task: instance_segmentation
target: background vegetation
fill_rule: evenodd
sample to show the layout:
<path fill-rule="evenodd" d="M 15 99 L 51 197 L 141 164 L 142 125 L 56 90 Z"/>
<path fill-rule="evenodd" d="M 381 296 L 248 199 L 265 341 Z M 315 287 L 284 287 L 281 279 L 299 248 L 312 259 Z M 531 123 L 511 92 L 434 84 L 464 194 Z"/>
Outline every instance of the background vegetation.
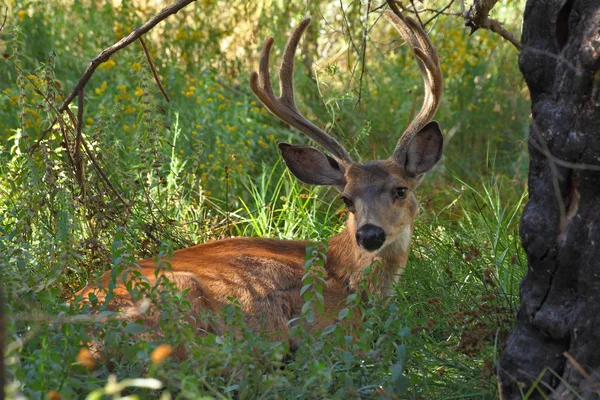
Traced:
<path fill-rule="evenodd" d="M 305 115 L 331 131 L 359 158 L 387 157 L 422 99 L 422 85 L 416 64 L 391 27 L 380 16 L 380 2 L 198 1 L 165 21 L 144 38 L 171 102 L 160 95 L 139 42 L 125 48 L 98 69 L 85 90 L 84 139 L 114 188 L 110 188 L 88 157 L 83 171 L 76 172 L 70 159 L 73 137 L 65 137 L 55 123 L 56 110 L 92 58 L 169 4 L 162 1 L 10 0 L 5 27 L 0 33 L 0 272 L 8 299 L 10 391 L 34 398 L 116 397 L 136 393 L 142 397 L 211 398 L 493 398 L 497 396 L 493 367 L 518 305 L 518 283 L 526 268 L 518 238 L 518 220 L 525 192 L 526 152 L 524 141 L 529 114 L 528 93 L 517 67 L 517 52 L 512 46 L 486 30 L 469 35 L 458 15 L 439 15 L 426 26 L 440 53 L 445 79 L 445 97 L 436 117 L 449 139 L 442 162 L 419 189 L 421 206 L 408 267 L 387 304 L 350 298 L 348 302 L 364 308 L 360 339 L 354 339 L 344 327 L 335 325 L 312 337 L 296 331 L 303 343 L 292 357 L 286 344 L 266 341 L 244 327 L 235 304 L 224 311 L 229 325 L 243 330 L 245 341 L 235 341 L 231 335 L 197 337 L 179 316 L 187 308 L 179 293 L 147 291 L 160 298 L 164 307 L 161 317 L 164 340 L 144 342 L 142 325 L 115 319 L 106 311 L 102 322 L 90 317 L 87 308 L 64 301 L 104 270 L 208 240 L 236 235 L 323 240 L 343 228 L 344 211 L 334 192 L 301 185 L 281 166 L 275 144 L 280 141 L 307 143 L 307 139 L 281 123 L 256 102 L 247 85 L 249 72 L 255 70 L 261 43 L 269 35 L 276 37 L 273 58 L 279 58 L 289 30 L 305 16 L 314 17 L 297 56 L 296 80 L 297 100 Z M 505 1 L 493 11 L 509 30 L 519 33 L 523 1 Z M 84 344 L 96 341 L 112 349 L 101 364 L 90 358 Z M 165 356 L 167 346 L 187 342 L 187 361 Z M 447 4 L 428 0 L 417 8 L 440 9 Z M 435 15 L 426 10 L 419 15 L 424 22 Z M 446 13 L 460 13 L 460 4 L 453 4 Z"/>

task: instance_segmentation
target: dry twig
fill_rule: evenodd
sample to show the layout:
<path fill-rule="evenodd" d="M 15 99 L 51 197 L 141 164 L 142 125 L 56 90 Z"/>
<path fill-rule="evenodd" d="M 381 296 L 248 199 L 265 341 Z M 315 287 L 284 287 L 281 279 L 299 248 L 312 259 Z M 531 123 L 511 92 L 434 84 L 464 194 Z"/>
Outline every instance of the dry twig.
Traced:
<path fill-rule="evenodd" d="M 150 56 L 149 52 L 145 43 L 145 41 L 141 35 L 139 39 L 144 51 L 149 65 L 153 75 L 156 83 L 168 103 L 170 100 L 168 95 L 162 84 L 158 75 L 154 64 Z"/>

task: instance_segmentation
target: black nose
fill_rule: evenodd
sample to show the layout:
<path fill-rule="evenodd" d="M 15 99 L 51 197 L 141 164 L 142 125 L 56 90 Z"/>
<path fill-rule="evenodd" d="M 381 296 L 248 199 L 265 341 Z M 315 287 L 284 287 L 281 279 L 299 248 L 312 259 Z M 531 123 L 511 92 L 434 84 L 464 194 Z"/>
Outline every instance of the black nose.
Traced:
<path fill-rule="evenodd" d="M 374 251 L 380 248 L 383 244 L 385 240 L 385 232 L 380 227 L 370 224 L 365 224 L 357 230 L 356 234 L 356 238 L 358 245 L 368 251 Z"/>

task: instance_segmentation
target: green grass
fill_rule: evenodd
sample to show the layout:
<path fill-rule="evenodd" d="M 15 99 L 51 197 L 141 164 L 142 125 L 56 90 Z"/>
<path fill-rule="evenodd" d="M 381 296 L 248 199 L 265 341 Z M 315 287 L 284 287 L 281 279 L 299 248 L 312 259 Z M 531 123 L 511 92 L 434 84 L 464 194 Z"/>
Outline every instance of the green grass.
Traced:
<path fill-rule="evenodd" d="M 262 2 L 238 2 L 225 9 L 218 2 L 206 1 L 164 22 L 147 42 L 171 101 L 167 103 L 158 91 L 139 46 L 130 46 L 97 71 L 86 88 L 84 137 L 122 202 L 87 157 L 79 180 L 64 147 L 65 140 L 72 145 L 75 128 L 70 120 L 48 132 L 61 98 L 73 87 L 90 58 L 154 14 L 157 7 L 125 1 L 120 7 L 88 1 L 68 2 L 12 1 L 7 24 L 0 34 L 0 49 L 7 54 L 0 63 L 0 272 L 7 297 L 9 392 L 36 399 L 60 393 L 63 398 L 115 398 L 136 394 L 143 398 L 328 398 L 495 399 L 498 395 L 492 371 L 514 319 L 518 305 L 518 286 L 526 266 L 518 235 L 518 219 L 524 203 L 526 154 L 523 144 L 529 107 L 513 48 L 485 31 L 467 37 L 459 20 L 441 16 L 429 30 L 439 50 L 445 74 L 445 97 L 436 118 L 453 137 L 446 146 L 443 161 L 418 190 L 422 209 L 416 225 L 408 267 L 389 300 L 350 296 L 339 323 L 311 336 L 303 328 L 321 308 L 320 254 L 329 237 L 343 229 L 344 213 L 335 191 L 298 184 L 279 159 L 276 142 L 306 143 L 307 139 L 277 121 L 259 105 L 247 87 L 247 69 L 254 69 L 262 39 L 275 35 L 274 57 L 279 55 L 291 26 L 305 15 L 313 15 L 311 37 L 298 60 L 295 81 L 299 107 L 311 119 L 333 131 L 359 160 L 388 156 L 423 89 L 415 63 L 381 21 L 372 32 L 363 87 L 352 73 L 358 57 L 348 39 L 361 40 L 362 25 L 353 22 L 342 37 L 322 20 L 333 21 L 339 13 L 339 3 L 274 3 L 261 9 Z M 90 306 L 64 303 L 79 289 L 110 267 L 117 274 L 136 260 L 170 253 L 173 249 L 231 236 L 247 236 L 310 240 L 320 244 L 307 257 L 306 306 L 292 333 L 301 346 L 292 354 L 287 343 L 270 341 L 246 328 L 234 301 L 222 314 L 230 329 L 226 334 L 198 336 L 182 317 L 190 307 L 177 290 L 146 287 L 139 293 L 161 302 L 160 326 L 164 339 L 145 340 L 145 327 L 102 308 L 102 321 L 90 316 Z M 153 350 L 161 344 L 186 344 L 186 362 L 171 357 L 158 364 L 152 363 Z M 96 342 L 108 349 L 107 359 L 87 369 L 81 348 Z M 518 29 L 519 3 L 497 9 L 509 28 Z M 344 9 L 348 21 L 361 21 L 365 8 L 357 1 Z M 359 333 L 342 322 L 359 308 L 362 316 Z"/>
<path fill-rule="evenodd" d="M 120 380 L 139 377 L 152 377 L 165 384 L 168 392 L 181 398 L 198 398 L 207 394 L 210 398 L 254 397 L 270 398 L 301 397 L 377 397 L 376 393 L 414 398 L 448 399 L 455 398 L 493 398 L 497 395 L 492 370 L 502 343 L 513 324 L 517 302 L 517 285 L 524 271 L 514 217 L 522 203 L 522 195 L 505 200 L 501 194 L 502 178 L 474 187 L 464 186 L 457 201 L 444 210 L 455 209 L 461 217 L 449 220 L 441 213 L 424 212 L 417 222 L 411 256 L 406 272 L 387 303 L 372 298 L 367 304 L 353 298 L 348 305 L 362 307 L 363 319 L 357 341 L 343 325 L 332 326 L 332 331 L 312 336 L 298 330 L 302 344 L 292 356 L 284 343 L 272 343 L 244 328 L 240 312 L 234 306 L 224 311 L 227 322 L 242 331 L 244 340 L 235 340 L 233 335 L 196 337 L 178 315 L 187 310 L 178 293 L 152 293 L 166 301 L 161 324 L 167 343 L 188 342 L 188 361 L 181 363 L 171 359 L 156 367 L 150 360 L 152 349 L 161 342 L 138 341 L 144 327 L 110 318 L 104 323 L 86 321 L 86 311 L 61 306 L 59 298 L 49 295 L 41 300 L 46 306 L 34 314 L 26 313 L 13 320 L 12 332 L 25 338 L 10 353 L 12 375 L 29 396 L 57 389 L 65 397 L 78 396 L 104 386 L 111 372 Z M 303 188 L 286 174 L 278 175 L 279 165 L 265 170 L 259 177 L 246 183 L 252 196 L 240 210 L 223 211 L 231 226 L 243 233 L 261 236 L 321 239 L 334 226 L 341 227 L 338 213 L 339 201 L 332 207 L 321 207 L 322 203 L 330 204 L 331 192 Z M 80 344 L 96 340 L 116 350 L 111 365 L 97 365 L 91 372 L 76 363 Z M 116 268 L 131 261 L 136 250 L 124 240 L 127 234 L 123 229 L 115 233 L 111 257 Z M 157 397 L 159 392 L 137 388 L 124 390 Z"/>

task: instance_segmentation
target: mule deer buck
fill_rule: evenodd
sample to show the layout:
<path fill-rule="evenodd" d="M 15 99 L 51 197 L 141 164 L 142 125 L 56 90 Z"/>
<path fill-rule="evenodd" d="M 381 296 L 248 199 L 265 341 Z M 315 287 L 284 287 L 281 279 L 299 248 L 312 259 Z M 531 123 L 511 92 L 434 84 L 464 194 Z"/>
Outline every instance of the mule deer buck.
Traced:
<path fill-rule="evenodd" d="M 396 28 L 413 52 L 423 76 L 425 94 L 422 108 L 400 138 L 390 158 L 361 164 L 353 162 L 349 154 L 338 141 L 309 121 L 298 111 L 294 98 L 293 73 L 296 47 L 310 20 L 305 18 L 294 30 L 287 43 L 279 72 L 281 95 L 276 97 L 272 89 L 268 62 L 274 38 L 266 39 L 259 61 L 259 72 L 250 76 L 251 89 L 264 105 L 278 118 L 304 133 L 329 152 L 331 157 L 312 147 L 280 143 L 279 148 L 288 168 L 301 181 L 308 184 L 332 186 L 339 191 L 350 215 L 342 232 L 330 238 L 325 269 L 327 285 L 323 290 L 326 315 L 337 314 L 348 295 L 354 291 L 363 278 L 363 269 L 376 261 L 376 265 L 366 279 L 368 290 L 376 295 L 387 295 L 407 262 L 414 221 L 420 209 L 414 193 L 424 174 L 433 169 L 442 155 L 443 139 L 438 123 L 432 120 L 442 96 L 442 75 L 436 50 L 419 24 L 412 19 L 388 11 L 384 15 Z M 291 241 L 260 238 L 229 238 L 175 251 L 170 261 L 172 270 L 160 273 L 166 275 L 180 290 L 189 289 L 187 296 L 194 312 L 207 309 L 218 310 L 234 298 L 238 300 L 248 325 L 253 329 L 285 335 L 288 321 L 300 315 L 303 302 L 301 291 L 307 241 Z M 114 302 L 123 309 L 134 308 L 134 303 L 121 281 L 115 289 Z M 157 282 L 156 263 L 152 258 L 137 262 L 142 275 L 151 282 Z M 101 297 L 105 296 L 96 284 L 82 289 L 79 294 L 84 296 L 92 292 Z M 105 288 L 111 278 L 110 270 L 101 277 L 100 281 Z M 322 316 L 315 323 L 315 329 L 325 326 L 327 317 Z M 205 325 L 203 329 L 219 329 Z"/>

